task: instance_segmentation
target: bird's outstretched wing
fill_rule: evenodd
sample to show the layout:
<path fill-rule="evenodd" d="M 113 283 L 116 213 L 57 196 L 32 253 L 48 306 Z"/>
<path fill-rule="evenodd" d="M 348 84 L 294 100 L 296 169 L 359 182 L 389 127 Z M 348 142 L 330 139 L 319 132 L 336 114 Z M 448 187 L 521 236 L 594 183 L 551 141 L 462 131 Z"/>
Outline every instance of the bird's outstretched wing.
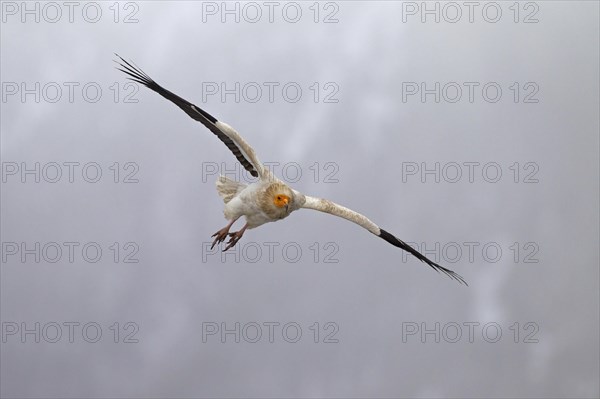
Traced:
<path fill-rule="evenodd" d="M 375 235 L 385 240 L 391 244 L 404 250 L 410 253 L 423 262 L 427 264 L 435 270 L 443 273 L 461 283 L 468 285 L 462 277 L 453 271 L 443 267 L 436 263 L 430 260 L 419 252 L 406 243 L 378 226 L 366 217 L 352 210 L 327 200 L 309 196 L 305 196 L 305 201 L 301 208 L 317 210 L 323 212 L 337 216 L 353 222 L 366 229 Z"/>
<path fill-rule="evenodd" d="M 126 61 L 116 53 L 115 55 L 122 61 L 115 61 L 120 67 L 116 68 L 128 75 L 130 80 L 141 84 L 151 89 L 175 104 L 195 120 L 200 122 L 218 137 L 230 150 L 241 164 L 252 176 L 264 179 L 270 177 L 270 173 L 268 168 L 264 168 L 255 153 L 252 147 L 230 126 L 223 122 L 219 121 L 214 117 L 200 108 L 175 94 L 163 88 L 138 67 L 131 63 Z"/>

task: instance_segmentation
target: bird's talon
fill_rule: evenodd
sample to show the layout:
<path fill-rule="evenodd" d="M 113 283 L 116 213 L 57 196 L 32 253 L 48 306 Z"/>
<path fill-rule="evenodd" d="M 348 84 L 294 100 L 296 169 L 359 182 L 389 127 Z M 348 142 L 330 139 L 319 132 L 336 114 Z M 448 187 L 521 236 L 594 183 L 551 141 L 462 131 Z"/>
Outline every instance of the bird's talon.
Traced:
<path fill-rule="evenodd" d="M 228 226 L 222 229 L 213 234 L 211 237 L 215 237 L 215 238 L 211 246 L 211 251 L 217 243 L 220 243 L 224 241 L 227 237 L 229 230 Z"/>
<path fill-rule="evenodd" d="M 230 238 L 227 243 L 228 244 L 223 251 L 224 252 L 236 245 L 239 241 L 243 235 L 245 229 L 235 232 L 231 233 L 227 233 Z"/>

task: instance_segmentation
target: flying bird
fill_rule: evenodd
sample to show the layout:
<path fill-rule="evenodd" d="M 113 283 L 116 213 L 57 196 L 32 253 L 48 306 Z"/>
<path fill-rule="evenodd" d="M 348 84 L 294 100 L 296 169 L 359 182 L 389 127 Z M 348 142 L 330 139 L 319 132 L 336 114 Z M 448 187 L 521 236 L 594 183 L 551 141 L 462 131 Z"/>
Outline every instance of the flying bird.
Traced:
<path fill-rule="evenodd" d="M 217 119 L 202 109 L 159 85 L 136 65 L 128 62 L 116 54 L 120 61 L 115 61 L 118 65 L 117 69 L 128 75 L 128 79 L 145 86 L 171 101 L 192 118 L 201 123 L 219 138 L 235 156 L 240 163 L 252 176 L 257 177 L 258 181 L 247 185 L 222 176 L 216 180 L 216 190 L 224 202 L 224 216 L 229 221 L 227 225 L 213 234 L 214 240 L 210 249 L 229 238 L 223 251 L 226 251 L 236 245 L 247 229 L 255 228 L 269 222 L 279 221 L 287 217 L 293 212 L 300 209 L 311 209 L 337 216 L 353 222 L 393 245 L 408 252 L 438 272 L 442 272 L 451 278 L 466 285 L 466 281 L 458 274 L 432 261 L 404 242 L 380 227 L 363 215 L 345 207 L 328 200 L 305 195 L 293 189 L 273 175 L 259 160 L 254 150 L 241 136 L 237 131 L 227 124 Z M 246 223 L 239 231 L 230 232 L 232 225 L 244 215 Z"/>

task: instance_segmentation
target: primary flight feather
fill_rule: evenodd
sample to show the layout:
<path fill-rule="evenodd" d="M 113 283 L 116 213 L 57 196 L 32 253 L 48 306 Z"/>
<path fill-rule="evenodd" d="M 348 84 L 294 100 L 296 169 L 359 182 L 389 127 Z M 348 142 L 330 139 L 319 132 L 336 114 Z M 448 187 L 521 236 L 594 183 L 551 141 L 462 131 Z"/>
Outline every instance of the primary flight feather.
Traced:
<path fill-rule="evenodd" d="M 229 223 L 211 236 L 214 238 L 211 248 L 229 238 L 224 250 L 225 251 L 236 245 L 247 229 L 252 229 L 268 222 L 274 222 L 285 218 L 295 211 L 302 208 L 316 210 L 337 216 L 353 222 L 393 245 L 410 253 L 434 269 L 466 285 L 466 281 L 458 274 L 432 261 L 404 242 L 383 229 L 361 214 L 328 200 L 309 196 L 292 189 L 276 177 L 260 162 L 253 149 L 232 127 L 218 120 L 200 108 L 160 86 L 139 68 L 117 55 L 120 60 L 118 69 L 128 75 L 130 80 L 141 84 L 156 92 L 175 104 L 191 117 L 205 126 L 225 144 L 245 169 L 254 177 L 258 177 L 258 181 L 248 185 L 220 176 L 216 183 L 217 191 L 225 203 L 224 214 Z M 243 215 L 247 222 L 238 232 L 229 233 L 231 226 Z"/>

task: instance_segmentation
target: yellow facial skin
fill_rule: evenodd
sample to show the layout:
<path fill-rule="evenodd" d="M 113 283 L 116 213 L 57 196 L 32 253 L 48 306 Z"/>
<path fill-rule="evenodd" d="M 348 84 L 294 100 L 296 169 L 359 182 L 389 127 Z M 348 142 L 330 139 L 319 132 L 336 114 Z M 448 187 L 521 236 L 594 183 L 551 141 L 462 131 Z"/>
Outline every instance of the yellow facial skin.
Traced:
<path fill-rule="evenodd" d="M 276 194 L 273 199 L 273 203 L 279 208 L 283 208 L 287 206 L 290 200 L 290 199 L 287 195 L 281 194 Z"/>

